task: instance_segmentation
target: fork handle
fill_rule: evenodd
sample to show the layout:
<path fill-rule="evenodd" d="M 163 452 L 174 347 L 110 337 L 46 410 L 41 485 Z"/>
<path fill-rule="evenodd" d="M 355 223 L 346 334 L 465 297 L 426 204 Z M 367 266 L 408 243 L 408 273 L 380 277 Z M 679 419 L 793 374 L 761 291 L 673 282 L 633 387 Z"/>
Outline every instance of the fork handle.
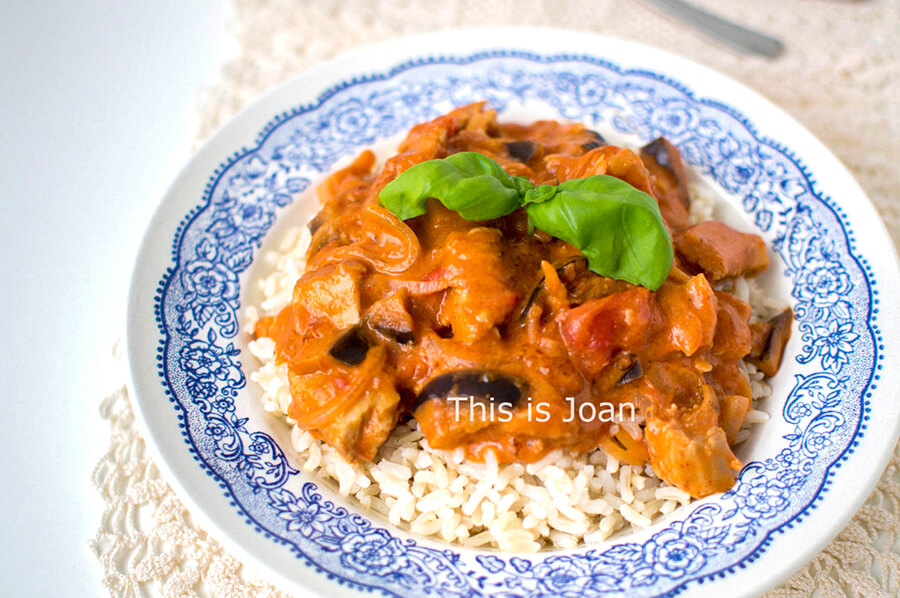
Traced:
<path fill-rule="evenodd" d="M 758 54 L 770 58 L 775 58 L 783 52 L 784 44 L 778 39 L 750 29 L 696 7 L 681 0 L 641 0 L 645 3 L 651 4 L 695 27 L 705 34 L 742 51 Z"/>

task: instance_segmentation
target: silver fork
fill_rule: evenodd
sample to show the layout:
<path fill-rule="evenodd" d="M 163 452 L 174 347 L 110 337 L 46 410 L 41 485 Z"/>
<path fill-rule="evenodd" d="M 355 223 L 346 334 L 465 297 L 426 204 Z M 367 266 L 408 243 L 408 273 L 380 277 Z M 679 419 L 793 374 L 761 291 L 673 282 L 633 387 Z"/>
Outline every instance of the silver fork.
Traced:
<path fill-rule="evenodd" d="M 694 27 L 706 35 L 729 45 L 741 51 L 757 54 L 770 58 L 775 58 L 783 52 L 784 44 L 778 39 L 750 29 L 731 21 L 713 14 L 680 0 L 639 0 L 645 4 L 652 5 Z"/>

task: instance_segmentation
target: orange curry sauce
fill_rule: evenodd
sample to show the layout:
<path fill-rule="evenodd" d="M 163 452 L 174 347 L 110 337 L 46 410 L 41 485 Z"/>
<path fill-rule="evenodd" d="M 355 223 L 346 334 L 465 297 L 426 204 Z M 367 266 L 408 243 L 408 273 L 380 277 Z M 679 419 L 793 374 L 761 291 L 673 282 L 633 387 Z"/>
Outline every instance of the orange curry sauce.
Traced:
<path fill-rule="evenodd" d="M 254 334 L 276 340 L 278 362 L 287 364 L 293 401 L 287 415 L 350 460 L 372 460 L 401 417 L 414 416 L 432 448 L 463 448 L 469 458 L 480 461 L 491 448 L 500 462 L 535 461 L 556 448 L 579 452 L 600 448 L 630 465 L 650 462 L 660 477 L 697 497 L 729 489 L 741 465 L 730 449 L 750 407 L 751 388 L 738 363 L 747 356 L 771 376 L 777 368 L 790 322 L 750 324 L 750 306 L 710 284 L 759 273 L 769 264 L 762 240 L 714 222 L 688 226 L 689 199 L 680 155 L 666 140 L 658 140 L 639 153 L 612 146 L 582 125 L 542 121 L 527 125 L 497 123 L 496 113 L 479 102 L 414 127 L 395 155 L 376 173 L 374 155 L 366 150 L 348 167 L 330 176 L 318 189 L 323 208 L 310 225 L 313 234 L 304 275 L 296 282 L 292 302 L 276 316 L 260 319 Z M 377 203 L 380 189 L 413 164 L 463 151 L 481 151 L 512 173 L 543 185 L 599 174 L 613 175 L 656 197 L 675 241 L 676 259 L 667 280 L 657 292 L 591 273 L 576 247 L 538 231 L 529 233 L 524 209 L 493 221 L 470 222 L 430 199 L 427 214 L 403 223 Z M 468 405 L 446 401 L 441 395 L 465 390 L 465 381 L 482 374 L 512 392 L 510 421 L 472 416 Z M 633 404 L 642 423 L 623 426 L 597 420 L 570 419 L 569 397 L 580 403 Z M 543 402 L 548 421 L 539 421 L 532 407 Z"/>

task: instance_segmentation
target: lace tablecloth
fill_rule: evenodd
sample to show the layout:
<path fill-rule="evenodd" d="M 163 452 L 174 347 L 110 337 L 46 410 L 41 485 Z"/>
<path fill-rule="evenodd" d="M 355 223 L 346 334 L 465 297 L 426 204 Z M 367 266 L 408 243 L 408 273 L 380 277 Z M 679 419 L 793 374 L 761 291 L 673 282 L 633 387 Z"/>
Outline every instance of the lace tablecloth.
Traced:
<path fill-rule="evenodd" d="M 199 95 L 198 143 L 252 99 L 307 68 L 359 45 L 440 29 L 486 25 L 541 25 L 599 32 L 630 38 L 684 55 L 726 73 L 763 93 L 809 128 L 849 166 L 879 210 L 896 244 L 900 242 L 900 170 L 894 162 L 900 154 L 900 0 L 817 0 L 693 1 L 785 40 L 786 54 L 774 61 L 735 54 L 632 0 L 473 0 L 426 2 L 419 0 L 268 1 L 236 0 L 232 24 L 240 49 L 239 55 L 223 68 L 219 82 Z M 123 387 L 103 400 L 100 414 L 111 424 L 111 445 L 95 470 L 94 481 L 107 506 L 91 546 L 102 566 L 105 583 L 113 596 L 285 596 L 282 592 L 252 572 L 194 523 L 146 452 Z M 898 447 L 872 496 L 837 538 L 805 567 L 768 595 L 773 597 L 816 596 L 890 597 L 900 595 L 900 451 Z"/>

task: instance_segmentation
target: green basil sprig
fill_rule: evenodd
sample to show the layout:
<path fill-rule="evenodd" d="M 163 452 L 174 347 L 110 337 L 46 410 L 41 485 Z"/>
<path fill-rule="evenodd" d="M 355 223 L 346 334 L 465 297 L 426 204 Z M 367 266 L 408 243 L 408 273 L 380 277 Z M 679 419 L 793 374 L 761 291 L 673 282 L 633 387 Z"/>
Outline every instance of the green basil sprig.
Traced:
<path fill-rule="evenodd" d="M 431 160 L 414 165 L 391 182 L 380 192 L 379 202 L 403 221 L 426 213 L 426 199 L 435 198 L 467 220 L 488 220 L 501 217 L 521 207 L 521 198 L 533 185 L 525 178 L 511 176 L 496 162 L 478 152 L 461 152 L 442 159 Z"/>
<path fill-rule="evenodd" d="M 673 259 L 672 241 L 654 198 L 617 178 L 605 175 L 570 180 L 557 185 L 533 185 L 527 178 L 508 175 L 497 162 L 477 152 L 461 152 L 442 159 L 431 160 L 413 166 L 384 187 L 379 196 L 379 203 L 403 220 L 425 214 L 427 198 L 434 198 L 467 220 L 488 220 L 501 217 L 523 206 L 532 226 L 576 246 L 586 257 L 589 269 L 600 275 L 623 280 L 655 290 L 664 282 L 671 268 Z"/>

